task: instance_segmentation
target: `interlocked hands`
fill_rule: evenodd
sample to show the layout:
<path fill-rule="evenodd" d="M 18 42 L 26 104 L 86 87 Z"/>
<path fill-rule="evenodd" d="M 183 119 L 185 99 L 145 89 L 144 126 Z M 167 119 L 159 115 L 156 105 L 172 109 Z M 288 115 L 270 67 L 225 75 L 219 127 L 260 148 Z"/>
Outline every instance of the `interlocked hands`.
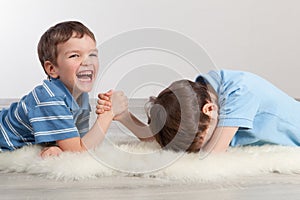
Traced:
<path fill-rule="evenodd" d="M 117 120 L 122 117 L 122 114 L 126 111 L 128 111 L 128 99 L 124 92 L 120 91 L 116 91 L 110 90 L 109 92 L 103 93 L 98 94 L 98 98 L 96 109 L 96 114 L 102 114 L 107 111 L 111 111 L 114 118 L 112 119 Z"/>

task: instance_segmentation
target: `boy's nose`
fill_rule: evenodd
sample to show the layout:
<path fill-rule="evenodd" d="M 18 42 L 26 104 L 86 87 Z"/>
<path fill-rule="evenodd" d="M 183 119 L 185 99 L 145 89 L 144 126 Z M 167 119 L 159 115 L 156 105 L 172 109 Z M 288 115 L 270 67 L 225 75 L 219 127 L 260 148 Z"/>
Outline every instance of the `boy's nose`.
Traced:
<path fill-rule="evenodd" d="M 86 56 L 82 61 L 82 65 L 89 65 L 93 64 L 92 59 L 88 56 Z"/>

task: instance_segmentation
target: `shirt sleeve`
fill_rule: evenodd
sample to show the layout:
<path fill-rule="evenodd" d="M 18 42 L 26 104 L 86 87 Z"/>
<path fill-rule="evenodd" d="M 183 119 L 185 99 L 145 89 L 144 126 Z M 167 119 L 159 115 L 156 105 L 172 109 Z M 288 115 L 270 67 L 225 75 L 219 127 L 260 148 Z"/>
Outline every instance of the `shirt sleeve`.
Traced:
<path fill-rule="evenodd" d="M 248 89 L 246 85 L 240 85 L 238 86 L 231 86 L 225 89 L 219 96 L 219 105 L 220 105 L 218 126 L 231 126 L 247 128 L 252 128 L 254 119 L 259 107 L 259 99 Z"/>
<path fill-rule="evenodd" d="M 78 128 L 78 132 L 79 132 L 81 138 L 89 131 L 89 127 L 90 115 L 90 110 L 83 110 L 83 111 L 79 116 L 76 122 L 76 127 Z"/>
<path fill-rule="evenodd" d="M 29 119 L 33 129 L 33 134 L 35 138 L 36 143 L 50 142 L 75 137 L 79 137 L 79 134 L 74 122 L 73 115 L 70 109 L 66 104 L 63 98 L 54 97 L 49 99 L 48 101 L 39 103 L 37 106 L 28 113 Z"/>

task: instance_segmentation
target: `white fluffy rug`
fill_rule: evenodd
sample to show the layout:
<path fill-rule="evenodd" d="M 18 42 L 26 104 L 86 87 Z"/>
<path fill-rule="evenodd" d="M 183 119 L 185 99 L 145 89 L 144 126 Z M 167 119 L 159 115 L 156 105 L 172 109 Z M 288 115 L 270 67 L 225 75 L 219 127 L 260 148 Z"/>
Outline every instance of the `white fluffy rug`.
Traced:
<path fill-rule="evenodd" d="M 161 151 L 158 147 L 156 143 L 136 142 L 131 142 L 115 145 L 107 144 L 91 152 L 77 153 L 64 153 L 57 157 L 48 158 L 43 160 L 39 157 L 40 147 L 36 146 L 26 147 L 13 152 L 0 153 L 0 171 L 5 172 L 19 172 L 37 175 L 60 180 L 77 180 L 93 178 L 100 178 L 104 176 L 131 176 L 148 177 L 189 182 L 208 182 L 220 180 L 229 180 L 241 177 L 250 176 L 257 176 L 270 173 L 296 174 L 300 173 L 300 148 L 291 147 L 273 146 L 233 148 L 227 152 L 222 154 L 205 156 L 198 154 L 188 154 L 176 153 L 168 151 Z"/>

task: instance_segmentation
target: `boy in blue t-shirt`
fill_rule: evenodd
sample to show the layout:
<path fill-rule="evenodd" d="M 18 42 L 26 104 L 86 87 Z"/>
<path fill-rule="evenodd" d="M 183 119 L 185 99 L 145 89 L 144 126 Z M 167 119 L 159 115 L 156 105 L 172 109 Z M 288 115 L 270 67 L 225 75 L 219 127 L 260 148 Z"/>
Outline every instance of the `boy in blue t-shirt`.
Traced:
<path fill-rule="evenodd" d="M 198 77 L 195 82 L 184 80 L 177 81 L 173 83 L 156 97 L 149 98 L 151 105 L 148 112 L 149 122 L 149 126 L 143 125 L 128 111 L 121 114 L 116 119 L 125 125 L 134 133 L 143 132 L 145 137 L 155 139 L 163 148 L 178 151 L 197 152 L 201 150 L 208 152 L 225 152 L 228 146 L 260 145 L 269 144 L 275 144 L 289 146 L 300 146 L 300 103 L 277 88 L 269 82 L 254 74 L 247 72 L 228 70 L 219 70 L 217 71 L 211 71 Z M 100 105 L 110 101 L 109 97 L 110 93 L 100 95 Z M 153 138 L 150 134 L 154 134 Z"/>
<path fill-rule="evenodd" d="M 25 96 L 18 102 L 14 103 L 7 109 L 3 109 L 0 113 L 0 152 L 7 151 L 11 151 L 27 145 L 50 143 L 55 143 L 60 148 L 45 148 L 41 154 L 43 157 L 53 154 L 57 154 L 61 151 L 83 151 L 94 147 L 101 142 L 114 116 L 126 108 L 127 104 L 120 104 L 116 101 L 120 109 L 106 112 L 102 115 L 98 115 L 97 120 L 90 130 L 89 127 L 89 121 L 90 109 L 88 93 L 92 89 L 99 68 L 98 53 L 96 46 L 96 40 L 93 33 L 85 26 L 81 23 L 76 21 L 67 21 L 58 24 L 48 29 L 42 36 L 38 44 L 38 51 L 39 59 L 48 78 L 43 84 L 34 88 L 29 94 Z M 124 100 L 121 93 L 115 93 L 119 100 Z"/>

